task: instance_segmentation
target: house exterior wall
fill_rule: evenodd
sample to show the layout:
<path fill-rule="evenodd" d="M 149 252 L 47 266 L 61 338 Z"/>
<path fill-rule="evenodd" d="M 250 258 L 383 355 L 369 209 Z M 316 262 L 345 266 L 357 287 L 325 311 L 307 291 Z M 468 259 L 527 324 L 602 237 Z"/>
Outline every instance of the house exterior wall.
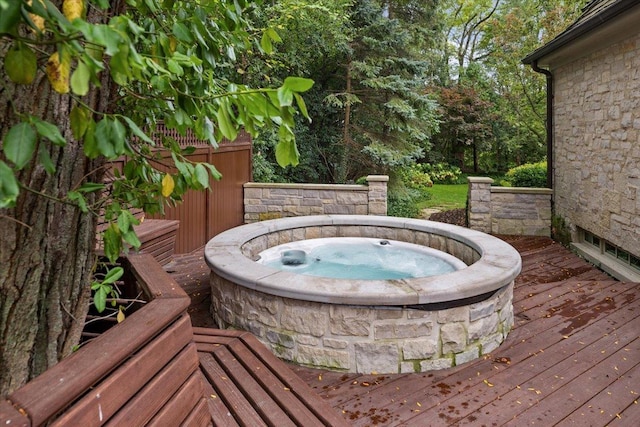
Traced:
<path fill-rule="evenodd" d="M 569 227 L 574 241 L 579 241 L 578 227 L 603 238 L 636 256 L 640 256 L 640 33 L 620 42 L 568 63 L 552 70 L 554 78 L 554 186 L 555 214 L 563 218 Z"/>

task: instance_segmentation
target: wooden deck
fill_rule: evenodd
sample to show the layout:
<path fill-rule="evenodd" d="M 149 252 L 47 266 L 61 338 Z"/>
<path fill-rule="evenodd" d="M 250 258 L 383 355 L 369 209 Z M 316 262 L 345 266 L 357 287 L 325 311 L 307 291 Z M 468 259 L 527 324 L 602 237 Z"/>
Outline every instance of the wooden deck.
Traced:
<path fill-rule="evenodd" d="M 516 281 L 514 296 L 515 325 L 506 341 L 492 355 L 450 369 L 418 374 L 378 375 L 347 374 L 294 366 L 293 370 L 332 406 L 342 411 L 346 419 L 354 426 L 452 426 L 465 425 L 480 426 L 567 425 L 590 426 L 638 426 L 640 418 L 640 297 L 640 284 L 618 282 L 593 267 L 560 245 L 547 238 L 515 237 L 500 236 L 520 251 L 523 261 L 523 271 Z M 192 296 L 194 324 L 206 320 L 208 268 L 202 268 L 202 256 L 179 257 L 167 268 Z"/>

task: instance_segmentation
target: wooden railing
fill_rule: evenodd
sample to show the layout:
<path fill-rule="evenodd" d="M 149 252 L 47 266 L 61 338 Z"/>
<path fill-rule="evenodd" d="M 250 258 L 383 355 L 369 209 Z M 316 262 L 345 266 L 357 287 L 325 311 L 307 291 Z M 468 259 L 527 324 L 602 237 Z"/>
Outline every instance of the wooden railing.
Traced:
<path fill-rule="evenodd" d="M 198 426 L 283 425 L 348 427 L 346 420 L 248 332 L 196 328 L 196 336 L 187 312 L 190 302 L 189 297 L 149 254 L 130 254 L 123 262 L 126 271 L 124 287 L 137 294 L 140 289 L 148 302 L 119 323 L 81 347 L 78 351 L 0 401 L 0 426 L 27 427 L 47 425 L 56 426 L 180 426 Z"/>

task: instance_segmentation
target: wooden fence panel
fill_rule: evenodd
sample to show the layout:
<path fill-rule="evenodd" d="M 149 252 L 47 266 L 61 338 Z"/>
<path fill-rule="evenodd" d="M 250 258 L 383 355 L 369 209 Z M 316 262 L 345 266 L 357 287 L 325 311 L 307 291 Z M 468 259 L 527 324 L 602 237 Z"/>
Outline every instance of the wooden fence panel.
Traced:
<path fill-rule="evenodd" d="M 189 160 L 201 162 L 205 161 L 214 165 L 222 175 L 222 179 L 218 181 L 211 181 L 211 191 L 189 191 L 184 195 L 182 203 L 174 207 L 166 207 L 164 216 L 153 216 L 156 218 L 180 220 L 180 227 L 177 235 L 175 253 L 188 253 L 205 245 L 207 241 L 219 233 L 233 227 L 243 224 L 244 218 L 243 185 L 252 180 L 252 148 L 250 135 L 242 132 L 234 142 L 223 141 L 217 150 L 205 145 L 201 142 L 178 140 L 183 145 L 192 145 L 197 147 L 195 152 L 188 156 Z"/>

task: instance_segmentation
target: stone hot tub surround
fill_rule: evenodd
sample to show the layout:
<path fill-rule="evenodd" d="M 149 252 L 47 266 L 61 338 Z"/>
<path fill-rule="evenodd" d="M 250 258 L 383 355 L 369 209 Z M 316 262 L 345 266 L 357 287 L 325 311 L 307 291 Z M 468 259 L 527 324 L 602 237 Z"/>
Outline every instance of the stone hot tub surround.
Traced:
<path fill-rule="evenodd" d="M 480 232 L 447 224 L 403 218 L 349 215 L 343 216 L 323 215 L 272 220 L 238 227 L 220 234 L 210 241 L 205 248 L 205 257 L 211 268 L 212 306 L 214 317 L 220 327 L 232 327 L 251 331 L 283 359 L 305 365 L 362 373 L 376 372 L 381 373 L 418 372 L 446 368 L 472 360 L 497 348 L 505 338 L 513 323 L 512 297 L 513 281 L 520 271 L 521 261 L 518 252 L 502 240 Z M 299 275 L 270 268 L 253 261 L 262 250 L 287 242 L 322 237 L 350 237 L 354 236 L 396 240 L 423 245 L 449 253 L 466 263 L 467 267 L 452 273 L 437 276 L 397 280 L 343 280 Z"/>

